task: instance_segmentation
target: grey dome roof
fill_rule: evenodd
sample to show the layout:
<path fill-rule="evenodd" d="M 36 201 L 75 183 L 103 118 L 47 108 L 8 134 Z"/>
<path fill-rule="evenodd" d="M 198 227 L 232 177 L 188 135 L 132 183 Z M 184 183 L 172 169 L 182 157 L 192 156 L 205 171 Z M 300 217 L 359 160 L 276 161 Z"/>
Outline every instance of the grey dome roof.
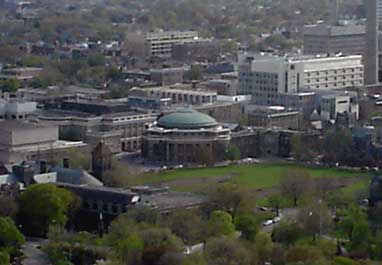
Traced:
<path fill-rule="evenodd" d="M 168 114 L 162 117 L 158 120 L 157 125 L 160 127 L 171 129 L 177 128 L 180 129 L 194 129 L 209 128 L 214 127 L 218 125 L 217 121 L 213 118 L 205 114 L 196 111 L 191 109 L 184 109 L 178 111 L 174 113 Z"/>

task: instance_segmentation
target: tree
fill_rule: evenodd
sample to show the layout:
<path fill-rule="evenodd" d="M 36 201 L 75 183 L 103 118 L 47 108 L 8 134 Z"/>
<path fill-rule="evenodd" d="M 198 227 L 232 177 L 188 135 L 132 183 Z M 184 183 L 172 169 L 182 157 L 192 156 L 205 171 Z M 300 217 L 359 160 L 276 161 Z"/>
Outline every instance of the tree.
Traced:
<path fill-rule="evenodd" d="M 68 149 L 65 153 L 66 156 L 70 158 L 71 165 L 69 165 L 73 168 L 79 169 L 90 170 L 91 168 L 91 157 L 89 153 L 90 152 L 87 152 L 81 151 L 75 148 L 70 148 L 72 149 Z"/>
<path fill-rule="evenodd" d="M 109 68 L 107 72 L 107 78 L 112 80 L 115 81 L 119 80 L 124 77 L 123 76 L 123 75 L 121 71 L 118 67 L 114 66 L 110 68 Z"/>
<path fill-rule="evenodd" d="M 13 198 L 10 196 L 4 195 L 0 195 L 0 216 L 7 217 L 12 217 L 12 218 L 16 217 L 18 210 L 18 205 L 14 198 Z"/>
<path fill-rule="evenodd" d="M 325 160 L 331 163 L 335 163 L 338 162 L 343 163 L 347 163 L 351 157 L 352 153 L 352 144 L 353 146 L 352 138 L 350 130 L 342 128 L 337 128 L 328 131 L 325 135 L 324 143 L 323 145 Z"/>
<path fill-rule="evenodd" d="M 13 92 L 11 93 L 18 92 L 16 91 L 20 88 L 21 84 L 19 80 L 15 78 L 11 78 L 11 79 L 0 81 L 0 89 L 7 92 Z"/>
<path fill-rule="evenodd" d="M 286 254 L 286 262 L 287 264 L 291 263 L 298 264 L 310 264 L 315 261 L 319 260 L 322 258 L 322 254 L 320 250 L 315 247 L 308 245 L 295 245 L 288 249 L 287 253 Z"/>
<path fill-rule="evenodd" d="M 298 240 L 303 234 L 302 231 L 299 226 L 295 223 L 284 221 L 282 221 L 273 229 L 272 234 L 272 241 L 280 243 L 285 244 L 288 246 L 292 244 Z"/>
<path fill-rule="evenodd" d="M 342 213 L 340 213 L 340 221 L 338 226 L 340 231 L 341 231 L 347 236 L 350 241 L 350 250 L 352 253 L 354 255 L 361 258 L 368 256 L 369 251 L 370 231 L 367 216 L 362 209 L 354 205 L 349 207 Z"/>
<path fill-rule="evenodd" d="M 312 149 L 313 148 L 307 148 L 306 143 L 302 141 L 302 136 L 298 134 L 296 134 L 292 136 L 291 141 L 291 151 L 294 157 L 299 161 L 306 161 L 312 158 L 312 153 L 311 155 Z"/>
<path fill-rule="evenodd" d="M 138 235 L 133 233 L 134 234 L 132 234 L 125 238 L 120 238 L 116 243 L 114 249 L 116 253 L 117 257 L 123 264 L 136 265 L 140 265 L 141 263 L 142 255 L 144 247 L 144 243 L 142 239 Z"/>
<path fill-rule="evenodd" d="M 270 260 L 273 248 L 273 244 L 272 240 L 270 236 L 267 232 L 262 231 L 257 234 L 255 242 L 255 247 L 257 251 L 260 261 L 263 263 Z"/>
<path fill-rule="evenodd" d="M 309 192 L 307 191 L 311 190 L 312 184 L 311 176 L 308 172 L 301 170 L 289 170 L 282 176 L 281 181 L 281 189 L 282 193 L 286 196 L 288 196 L 293 199 L 294 206 L 297 206 L 298 201 L 304 193 Z"/>
<path fill-rule="evenodd" d="M 373 245 L 372 258 L 374 259 L 381 260 L 382 258 L 382 232 L 380 229 L 376 234 L 374 238 L 373 239 Z"/>
<path fill-rule="evenodd" d="M 318 195 L 322 200 L 326 200 L 330 191 L 334 189 L 336 185 L 336 180 L 331 177 L 327 176 L 322 176 L 322 177 L 315 179 L 315 188 L 316 192 Z"/>
<path fill-rule="evenodd" d="M 19 219 L 23 229 L 27 234 L 35 236 L 45 236 L 48 231 L 50 225 L 56 224 L 64 227 L 68 219 L 67 216 L 73 202 L 78 202 L 72 193 L 53 184 L 37 184 L 28 187 L 21 195 L 20 200 L 20 208 Z"/>
<path fill-rule="evenodd" d="M 183 253 L 175 252 L 166 252 L 160 259 L 159 264 L 162 265 L 178 265 L 183 263 L 184 257 Z"/>
<path fill-rule="evenodd" d="M 105 65 L 105 57 L 101 54 L 92 54 L 94 55 L 90 55 L 87 61 L 88 65 L 92 67 L 97 66 L 101 66 Z"/>
<path fill-rule="evenodd" d="M 8 252 L 4 251 L 0 251 L 0 264 L 7 265 L 11 264 L 10 263 L 10 256 Z"/>
<path fill-rule="evenodd" d="M 208 227 L 208 230 L 212 237 L 213 236 L 218 236 L 227 235 L 225 236 L 233 235 L 235 231 L 235 228 L 232 222 L 232 217 L 229 213 L 222 211 L 213 211 L 211 214 L 207 227 Z"/>
<path fill-rule="evenodd" d="M 251 211 L 255 205 L 255 201 L 254 194 L 246 187 L 237 183 L 230 182 L 226 183 L 219 184 L 217 188 L 211 191 L 209 195 L 209 198 L 215 209 L 223 210 L 230 213 L 235 217 L 237 214 Z"/>
<path fill-rule="evenodd" d="M 240 215 L 235 218 L 235 222 L 236 230 L 240 231 L 242 233 L 242 237 L 250 241 L 254 242 L 258 231 L 258 223 L 255 216 L 251 214 L 244 214 Z"/>
<path fill-rule="evenodd" d="M 250 265 L 250 258 L 247 250 L 241 245 L 239 241 L 231 239 L 225 238 L 213 238 L 208 241 L 205 248 L 205 257 L 208 265 Z"/>
<path fill-rule="evenodd" d="M 282 204 L 284 200 L 284 198 L 279 193 L 275 193 L 268 197 L 268 199 L 267 199 L 270 206 L 276 211 L 276 215 L 279 216 L 280 214 L 280 209 Z"/>
<path fill-rule="evenodd" d="M 368 223 L 367 216 L 362 210 L 362 209 L 356 206 L 352 205 L 345 210 L 341 213 L 339 225 L 339 229 L 345 234 L 352 243 L 353 246 L 364 243 L 369 239 Z M 362 231 L 364 233 L 358 233 Z"/>
<path fill-rule="evenodd" d="M 315 240 L 317 234 L 322 235 L 322 233 L 329 232 L 332 226 L 332 218 L 331 213 L 327 206 L 326 206 L 324 202 L 320 201 L 315 201 L 303 206 L 300 210 L 300 212 L 298 217 L 298 221 L 302 226 L 306 234 L 307 234 L 313 237 L 313 240 Z"/>
<path fill-rule="evenodd" d="M 15 253 L 17 249 L 21 247 L 21 245 L 25 243 L 25 239 L 16 226 L 13 221 L 9 218 L 4 217 L 0 217 L 0 252 L 3 248 L 4 249 L 10 254 L 11 254 Z"/>
<path fill-rule="evenodd" d="M 136 222 L 139 223 L 156 224 L 158 220 L 159 216 L 158 217 L 158 212 L 150 208 L 145 206 L 146 207 L 135 207 L 135 208 L 128 211 L 127 216 L 127 217 Z"/>
<path fill-rule="evenodd" d="M 206 225 L 198 213 L 194 211 L 188 211 L 177 211 L 171 214 L 168 218 L 167 222 L 168 226 L 174 234 L 183 239 L 186 244 L 196 244 L 202 242 L 205 238 L 205 233 Z"/>
<path fill-rule="evenodd" d="M 190 80 L 201 80 L 203 76 L 202 68 L 200 66 L 196 65 L 192 65 L 189 71 L 187 71 L 184 75 L 185 79 Z"/>
<path fill-rule="evenodd" d="M 140 231 L 140 235 L 143 240 L 144 244 L 144 248 L 142 256 L 143 265 L 152 265 L 159 264 L 161 257 L 167 253 L 172 252 L 177 252 L 181 250 L 183 245 L 181 240 L 171 233 L 170 229 L 156 228 L 151 228 Z"/>
<path fill-rule="evenodd" d="M 351 242 L 350 249 L 353 253 L 351 254 L 357 256 L 360 258 L 365 258 L 369 256 L 369 249 L 370 231 L 369 226 L 367 221 L 363 220 L 356 222 L 353 228 L 352 234 L 351 237 Z"/>

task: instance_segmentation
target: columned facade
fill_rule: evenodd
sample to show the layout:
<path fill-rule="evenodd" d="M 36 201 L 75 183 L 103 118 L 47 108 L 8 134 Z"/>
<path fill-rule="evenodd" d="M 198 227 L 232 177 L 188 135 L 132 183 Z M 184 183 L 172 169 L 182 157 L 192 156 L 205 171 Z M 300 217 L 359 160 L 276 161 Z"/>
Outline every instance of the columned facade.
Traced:
<path fill-rule="evenodd" d="M 230 130 L 219 125 L 214 119 L 207 115 L 191 110 L 183 110 L 178 112 L 166 115 L 157 121 L 159 122 L 149 127 L 142 140 L 142 150 L 144 158 L 150 161 L 168 164 L 191 163 L 212 162 L 223 159 L 224 153 L 231 140 L 231 134 Z"/>

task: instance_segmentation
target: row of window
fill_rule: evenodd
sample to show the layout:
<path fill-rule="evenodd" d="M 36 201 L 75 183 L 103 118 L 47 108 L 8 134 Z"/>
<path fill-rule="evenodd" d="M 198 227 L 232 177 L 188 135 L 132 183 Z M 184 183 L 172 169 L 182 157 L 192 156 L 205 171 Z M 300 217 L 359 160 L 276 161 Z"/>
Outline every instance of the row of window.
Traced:
<path fill-rule="evenodd" d="M 104 203 L 106 202 L 99 203 L 96 201 L 91 202 L 85 201 L 84 200 L 83 207 L 85 209 L 93 210 L 97 211 L 101 211 L 105 213 L 112 213 L 117 214 L 121 212 L 127 212 L 127 208 L 128 208 L 127 204 L 119 205 L 121 204 L 116 204 Z"/>
<path fill-rule="evenodd" d="M 351 68 L 350 68 L 339 70 L 332 70 L 322 71 L 306 72 L 306 74 L 308 77 L 313 76 L 313 75 L 318 76 L 322 74 L 327 75 L 330 73 L 338 74 L 339 73 L 355 73 L 357 69 L 357 73 L 358 72 L 362 71 L 362 67 L 353 68 L 355 67 Z"/>

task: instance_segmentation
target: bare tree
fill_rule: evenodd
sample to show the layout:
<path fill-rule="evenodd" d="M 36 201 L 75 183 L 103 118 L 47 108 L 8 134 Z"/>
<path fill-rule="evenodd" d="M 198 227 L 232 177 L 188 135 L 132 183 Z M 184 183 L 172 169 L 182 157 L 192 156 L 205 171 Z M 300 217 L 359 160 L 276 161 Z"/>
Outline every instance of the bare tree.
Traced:
<path fill-rule="evenodd" d="M 321 200 L 326 200 L 329 193 L 332 190 L 336 187 L 337 181 L 334 179 L 330 177 L 326 176 L 322 176 L 322 177 L 315 179 L 315 190 L 319 198 L 323 199 Z"/>
<path fill-rule="evenodd" d="M 293 199 L 294 206 L 297 206 L 298 201 L 304 193 L 305 193 L 311 190 L 313 185 L 312 182 L 312 178 L 309 173 L 303 170 L 289 170 L 283 174 L 280 184 L 282 194 L 289 197 Z"/>

